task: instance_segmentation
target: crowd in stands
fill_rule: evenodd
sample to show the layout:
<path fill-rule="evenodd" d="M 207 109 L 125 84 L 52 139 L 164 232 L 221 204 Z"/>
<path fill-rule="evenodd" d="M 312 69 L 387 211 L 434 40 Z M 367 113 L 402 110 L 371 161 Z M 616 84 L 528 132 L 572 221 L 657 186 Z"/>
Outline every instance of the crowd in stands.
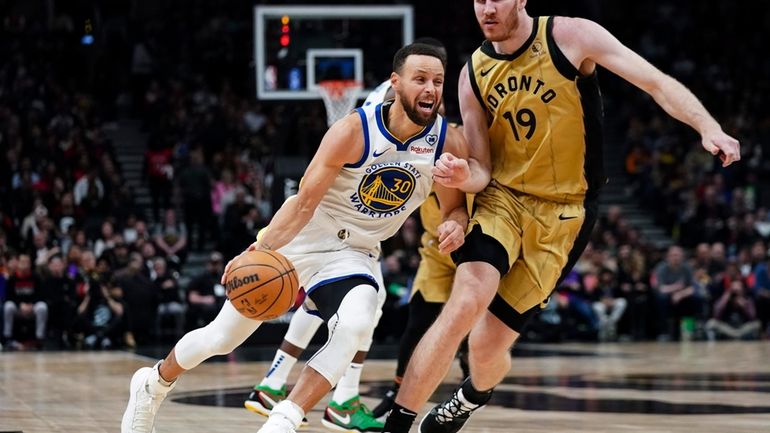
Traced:
<path fill-rule="evenodd" d="M 4 348 L 52 347 L 105 349 L 150 344 L 167 335 L 173 337 L 212 320 L 224 299 L 224 289 L 218 283 L 225 262 L 248 245 L 283 199 L 285 184 L 275 171 L 278 156 L 310 157 L 327 127 L 321 102 L 297 104 L 261 103 L 253 98 L 253 76 L 247 65 L 251 48 L 250 9 L 239 6 L 195 1 L 180 9 L 178 2 L 163 3 L 137 23 L 124 18 L 119 8 L 106 27 L 111 36 L 95 65 L 110 63 L 109 78 L 93 73 L 85 78 L 65 53 L 82 51 L 72 17 L 64 14 L 45 26 L 41 17 L 12 14 L 1 23 L 0 106 L 0 326 Z M 770 141 L 770 115 L 757 96 L 768 92 L 769 63 L 756 55 L 762 39 L 730 21 L 731 29 L 742 34 L 741 44 L 726 46 L 715 33 L 691 31 L 717 14 L 739 18 L 745 10 L 722 5 L 717 12 L 693 3 L 687 13 L 673 3 L 638 6 L 641 21 L 654 26 L 620 28 L 621 12 L 604 10 L 606 24 L 634 49 L 687 84 L 743 144 L 743 161 L 726 170 L 700 148 L 696 135 L 661 112 L 640 91 L 607 79 L 605 98 L 626 149 L 627 190 L 666 228 L 675 244 L 663 251 L 653 245 L 624 216 L 621 207 L 610 207 L 597 225 L 588 248 L 524 336 L 535 341 L 759 338 L 770 333 L 770 226 L 764 193 L 769 169 L 762 157 Z M 410 284 L 419 261 L 420 222 L 413 216 L 396 236 L 384 244 L 383 271 L 389 298 L 375 339 L 396 342 L 403 326 Z M 138 118 L 147 137 L 142 173 L 152 201 L 148 208 L 136 205 L 135 192 L 127 186 L 110 137 L 119 116 Z M 450 51 L 450 68 L 457 68 L 478 42 L 454 41 L 460 21 L 439 30 Z M 184 265 L 191 254 L 205 254 L 205 269 L 184 276 Z M 690 50 L 668 47 L 673 34 Z M 173 8 L 178 19 L 169 24 L 165 10 Z M 441 14 L 441 20 L 460 20 L 455 15 Z"/>

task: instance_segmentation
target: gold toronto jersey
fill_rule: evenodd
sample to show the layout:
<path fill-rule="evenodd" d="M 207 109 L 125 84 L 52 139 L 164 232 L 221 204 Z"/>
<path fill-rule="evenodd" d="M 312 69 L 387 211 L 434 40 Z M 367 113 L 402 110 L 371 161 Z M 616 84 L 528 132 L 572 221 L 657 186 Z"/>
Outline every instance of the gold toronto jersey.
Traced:
<path fill-rule="evenodd" d="M 467 65 L 471 86 L 478 100 L 488 114 L 492 177 L 497 183 L 522 193 L 561 203 L 582 203 L 587 196 L 593 196 L 605 182 L 602 158 L 602 103 L 596 73 L 583 78 L 558 47 L 552 37 L 553 17 L 534 17 L 532 34 L 521 48 L 511 54 L 498 54 L 490 41 L 485 41 L 473 54 Z"/>

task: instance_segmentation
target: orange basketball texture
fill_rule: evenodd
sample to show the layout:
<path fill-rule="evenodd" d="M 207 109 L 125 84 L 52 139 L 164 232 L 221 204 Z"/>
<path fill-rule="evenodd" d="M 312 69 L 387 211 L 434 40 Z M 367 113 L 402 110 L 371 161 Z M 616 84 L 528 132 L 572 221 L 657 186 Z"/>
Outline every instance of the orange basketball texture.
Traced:
<path fill-rule="evenodd" d="M 246 253 L 236 259 L 232 265 L 226 277 L 226 293 L 227 297 L 236 310 L 246 317 L 257 320 L 271 320 L 284 314 L 293 306 L 299 290 L 299 283 L 297 274 L 291 262 L 284 256 L 276 251 L 264 250 L 254 250 Z"/>

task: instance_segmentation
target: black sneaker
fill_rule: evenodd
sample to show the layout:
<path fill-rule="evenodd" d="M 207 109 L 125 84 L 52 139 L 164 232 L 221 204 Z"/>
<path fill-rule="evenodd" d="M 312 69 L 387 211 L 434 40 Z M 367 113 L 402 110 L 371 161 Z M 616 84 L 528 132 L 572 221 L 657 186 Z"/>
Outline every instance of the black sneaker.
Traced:
<path fill-rule="evenodd" d="M 386 415 L 392 409 L 399 387 L 398 385 L 394 385 L 391 389 L 387 391 L 383 399 L 372 411 L 373 417 L 377 419 L 381 418 Z"/>
<path fill-rule="evenodd" d="M 474 404 L 469 402 L 463 397 L 462 388 L 458 388 L 449 399 L 434 407 L 421 421 L 418 428 L 418 433 L 455 433 L 460 431 L 469 418 L 472 413 L 483 406 Z"/>

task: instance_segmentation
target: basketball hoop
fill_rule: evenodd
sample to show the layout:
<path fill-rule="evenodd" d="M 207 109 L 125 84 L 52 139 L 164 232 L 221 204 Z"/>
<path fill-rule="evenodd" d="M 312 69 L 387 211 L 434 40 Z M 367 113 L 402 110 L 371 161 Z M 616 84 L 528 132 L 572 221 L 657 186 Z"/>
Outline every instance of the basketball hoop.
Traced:
<path fill-rule="evenodd" d="M 325 80 L 318 83 L 318 90 L 323 100 L 326 109 L 327 117 L 327 123 L 329 127 L 335 122 L 345 116 L 354 108 L 358 98 L 359 91 L 362 87 L 361 83 L 354 80 Z"/>

